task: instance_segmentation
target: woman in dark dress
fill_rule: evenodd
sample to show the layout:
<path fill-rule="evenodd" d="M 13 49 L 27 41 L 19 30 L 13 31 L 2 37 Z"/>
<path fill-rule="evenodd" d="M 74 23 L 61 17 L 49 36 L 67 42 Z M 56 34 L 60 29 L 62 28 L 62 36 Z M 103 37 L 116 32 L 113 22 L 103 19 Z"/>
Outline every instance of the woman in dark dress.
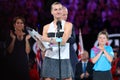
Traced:
<path fill-rule="evenodd" d="M 30 52 L 30 48 L 31 50 L 29 41 L 30 39 L 30 35 L 27 35 L 25 32 L 24 26 L 26 25 L 24 25 L 25 21 L 24 18 L 20 17 L 15 17 L 13 20 L 13 24 L 14 30 L 12 31 L 10 31 L 10 37 L 8 39 L 7 43 L 8 47 L 7 49 L 9 54 L 7 55 L 9 56 L 8 59 L 9 59 L 8 61 L 9 65 L 8 68 L 9 66 L 8 70 L 9 68 L 8 72 L 11 79 L 16 80 L 29 80 L 29 74 L 28 59 L 28 55 Z"/>

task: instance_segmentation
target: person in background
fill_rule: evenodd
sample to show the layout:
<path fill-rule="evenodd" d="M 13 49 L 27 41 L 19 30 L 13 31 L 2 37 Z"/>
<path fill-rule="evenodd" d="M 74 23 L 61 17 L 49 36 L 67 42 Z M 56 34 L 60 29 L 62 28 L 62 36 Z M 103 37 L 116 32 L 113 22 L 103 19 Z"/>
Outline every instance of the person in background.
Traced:
<path fill-rule="evenodd" d="M 73 45 L 76 41 L 76 37 L 74 29 L 74 25 L 72 28 L 72 32 L 71 36 L 68 40 L 68 41 L 70 44 L 70 59 L 72 67 L 74 74 L 75 77 L 75 71 L 76 65 L 78 62 L 78 60 L 76 52 L 74 48 L 73 49 Z M 66 21 L 67 21 L 68 15 L 68 11 L 67 7 L 63 6 L 62 10 L 63 9 L 62 15 L 62 19 Z M 74 80 L 74 78 L 72 79 Z"/>
<path fill-rule="evenodd" d="M 18 16 L 14 18 L 13 21 L 13 30 L 10 30 L 10 32 L 7 42 L 7 50 L 9 58 L 8 62 L 9 64 L 9 70 L 8 72 L 11 80 L 28 80 L 30 79 L 29 74 L 28 58 L 28 54 L 30 53 L 31 49 L 30 44 L 30 40 L 31 36 L 25 32 L 25 19 L 22 17 Z"/>
<path fill-rule="evenodd" d="M 98 46 L 94 46 L 91 50 L 90 55 L 91 60 L 94 64 L 93 69 L 94 70 L 93 73 L 93 80 L 107 80 L 105 79 L 109 80 L 112 80 L 111 66 L 112 68 L 111 64 L 113 60 L 114 54 L 112 47 L 110 45 L 106 45 L 106 44 L 108 41 L 108 33 L 106 31 L 102 31 L 98 33 L 98 37 L 97 38 L 98 42 Z"/>
<path fill-rule="evenodd" d="M 119 70 L 120 70 L 118 66 L 117 66 L 120 60 L 120 58 L 118 56 L 118 50 L 114 50 L 114 58 L 113 58 L 111 71 L 112 72 L 113 80 L 119 80 L 118 77 L 119 74 L 120 76 Z"/>
<path fill-rule="evenodd" d="M 92 76 L 93 72 L 93 68 L 92 70 L 93 66 L 93 63 L 90 61 L 88 52 L 87 52 L 85 49 L 81 55 L 81 61 L 80 59 L 79 63 L 76 64 L 75 78 L 75 80 L 92 80 L 93 74 Z"/>
<path fill-rule="evenodd" d="M 62 8 L 63 12 L 62 10 L 62 19 L 66 21 L 67 21 L 68 15 L 68 11 L 67 6 L 66 8 L 63 4 Z"/>
<path fill-rule="evenodd" d="M 74 77 L 71 64 L 70 59 L 69 43 L 66 41 L 70 38 L 72 31 L 72 25 L 71 23 L 61 19 L 62 13 L 62 4 L 58 2 L 54 2 L 51 6 L 51 14 L 53 15 L 53 19 L 55 19 L 50 23 L 48 24 L 43 27 L 43 31 L 42 40 L 47 42 L 50 43 L 52 50 L 46 50 L 44 59 L 43 60 L 41 76 L 46 80 L 53 80 L 57 79 L 66 80 L 72 80 L 73 75 Z M 59 28 L 58 27 L 57 22 L 60 21 L 61 23 L 61 28 Z M 60 42 L 60 56 L 59 55 L 59 49 L 58 42 Z M 59 61 L 61 62 L 61 66 L 59 66 Z M 58 29 L 61 31 L 58 34 Z M 61 73 L 59 73 L 59 71 L 60 69 Z M 60 61 L 59 58 L 60 57 Z"/>
<path fill-rule="evenodd" d="M 117 80 L 120 80 L 120 57 L 118 57 L 119 59 L 116 66 L 116 74 Z"/>

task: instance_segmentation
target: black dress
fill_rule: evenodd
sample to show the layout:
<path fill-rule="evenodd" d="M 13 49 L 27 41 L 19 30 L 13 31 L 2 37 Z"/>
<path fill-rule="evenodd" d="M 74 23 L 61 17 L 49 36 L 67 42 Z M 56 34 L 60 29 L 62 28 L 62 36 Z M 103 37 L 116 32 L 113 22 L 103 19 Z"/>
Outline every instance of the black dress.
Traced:
<path fill-rule="evenodd" d="M 22 40 L 18 40 L 16 36 L 16 38 L 14 48 L 11 54 L 8 55 L 8 69 L 7 67 L 8 71 L 8 74 L 10 79 L 15 80 L 29 80 L 29 73 L 28 60 L 28 56 L 25 51 L 25 39 L 26 35 L 24 35 L 24 39 Z M 11 38 L 9 38 L 7 44 L 9 45 L 11 41 Z"/>

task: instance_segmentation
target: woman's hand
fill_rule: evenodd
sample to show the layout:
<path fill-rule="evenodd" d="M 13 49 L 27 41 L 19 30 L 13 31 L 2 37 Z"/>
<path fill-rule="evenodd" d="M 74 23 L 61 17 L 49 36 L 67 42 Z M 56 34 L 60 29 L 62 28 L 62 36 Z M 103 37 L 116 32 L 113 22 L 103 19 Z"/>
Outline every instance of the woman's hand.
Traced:
<path fill-rule="evenodd" d="M 26 48 L 25 49 L 27 54 L 29 54 L 31 49 L 30 48 L 30 44 L 28 40 L 32 37 L 28 34 L 25 39 L 26 41 Z"/>
<path fill-rule="evenodd" d="M 104 46 L 103 47 L 99 47 L 102 53 L 103 52 L 105 51 Z"/>
<path fill-rule="evenodd" d="M 28 40 L 32 37 L 29 35 L 28 35 L 26 36 L 26 40 Z"/>
<path fill-rule="evenodd" d="M 10 35 L 12 39 L 16 39 L 16 36 L 14 35 L 12 29 L 10 32 Z"/>

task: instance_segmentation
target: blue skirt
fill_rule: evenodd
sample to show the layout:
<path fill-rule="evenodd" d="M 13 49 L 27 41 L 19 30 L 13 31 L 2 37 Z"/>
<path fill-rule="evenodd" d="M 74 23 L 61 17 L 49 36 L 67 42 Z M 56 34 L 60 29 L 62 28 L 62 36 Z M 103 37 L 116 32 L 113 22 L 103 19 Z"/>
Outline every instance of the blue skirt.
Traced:
<path fill-rule="evenodd" d="M 61 63 L 60 66 L 61 64 L 61 69 L 59 69 L 59 59 L 53 59 L 46 57 L 45 57 L 43 61 L 42 68 L 41 77 L 52 78 L 61 78 L 59 77 L 60 75 L 59 71 L 61 71 L 61 77 L 62 79 L 67 78 L 74 77 L 73 72 L 70 61 L 69 59 L 61 59 Z"/>

